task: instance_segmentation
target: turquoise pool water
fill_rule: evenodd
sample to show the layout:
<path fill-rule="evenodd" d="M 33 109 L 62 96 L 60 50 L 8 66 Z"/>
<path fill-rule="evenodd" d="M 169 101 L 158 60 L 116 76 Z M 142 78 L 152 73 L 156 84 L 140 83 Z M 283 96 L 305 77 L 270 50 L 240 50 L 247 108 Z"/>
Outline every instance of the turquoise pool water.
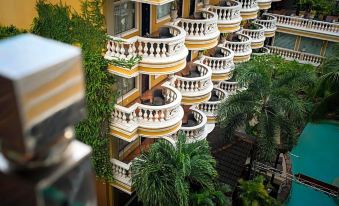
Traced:
<path fill-rule="evenodd" d="M 292 160 L 292 170 L 293 174 L 302 173 L 328 183 L 333 184 L 334 180 L 339 177 L 339 125 L 330 123 L 313 124 L 309 123 L 305 128 L 300 137 L 297 145 L 293 149 L 290 156 Z M 305 205 L 310 206 L 337 206 L 336 202 L 331 198 L 324 194 L 316 191 L 312 189 L 296 183 L 293 183 L 290 198 L 287 205 L 290 206 L 301 206 Z"/>

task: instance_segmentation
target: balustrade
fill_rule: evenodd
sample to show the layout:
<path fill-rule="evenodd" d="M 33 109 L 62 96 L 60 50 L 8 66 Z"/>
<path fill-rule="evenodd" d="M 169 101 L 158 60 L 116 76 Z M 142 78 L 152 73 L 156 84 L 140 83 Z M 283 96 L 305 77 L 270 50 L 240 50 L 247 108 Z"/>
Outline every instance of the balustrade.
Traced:
<path fill-rule="evenodd" d="M 162 28 L 168 28 L 170 34 L 174 37 L 162 38 L 150 38 L 137 36 L 129 39 L 125 39 L 114 37 L 110 37 L 107 44 L 107 51 L 105 55 L 105 58 L 110 60 L 116 58 L 129 59 L 138 55 L 142 57 L 141 62 L 147 63 L 156 61 L 157 63 L 161 63 L 172 62 L 181 59 L 188 52 L 184 44 L 186 32 L 182 28 L 175 26 L 171 25 L 167 25 Z"/>
<path fill-rule="evenodd" d="M 234 56 L 241 56 L 250 55 L 252 51 L 251 46 L 251 41 L 252 41 L 251 37 L 248 36 L 243 34 L 236 33 L 235 36 L 236 34 L 235 38 L 238 38 L 239 41 L 226 40 L 224 44 L 224 48 L 225 47 L 232 50 L 234 52 Z"/>
<path fill-rule="evenodd" d="M 241 18 L 240 13 L 241 5 L 240 3 L 235 1 L 231 1 L 231 6 L 227 6 L 211 5 L 209 8 L 210 11 L 216 13 L 218 17 L 218 23 L 232 23 L 241 22 Z"/>
<path fill-rule="evenodd" d="M 234 61 L 233 63 L 234 52 L 231 50 L 227 48 L 221 47 L 219 47 L 221 52 L 224 56 L 220 57 L 208 56 L 203 56 L 201 60 L 202 63 L 206 65 L 212 69 L 212 74 L 219 74 L 226 73 L 230 72 L 234 70 Z"/>
<path fill-rule="evenodd" d="M 176 23 L 179 27 L 183 28 L 186 32 L 186 40 L 194 40 L 215 38 L 215 37 L 219 36 L 219 31 L 217 25 L 218 18 L 217 14 L 209 11 L 201 11 L 202 19 L 189 19 L 181 18 L 176 21 Z"/>
<path fill-rule="evenodd" d="M 200 73 L 200 77 L 185 77 L 176 75 L 174 80 L 171 81 L 173 81 L 172 85 L 177 89 L 180 91 L 183 96 L 199 96 L 204 95 L 212 91 L 213 85 L 211 79 L 212 72 L 211 69 L 203 64 L 199 63 L 195 63 L 198 71 Z"/>
<path fill-rule="evenodd" d="M 252 42 L 251 40 L 252 48 L 254 44 L 262 43 L 263 44 L 265 40 L 265 27 L 259 24 L 253 23 L 253 26 L 257 28 L 253 29 L 242 28 L 241 33 L 246 35 L 250 37 L 251 37 Z"/>
<path fill-rule="evenodd" d="M 241 89 L 238 82 L 223 81 L 219 83 L 219 88 L 228 93 L 234 93 L 239 90 Z"/>
<path fill-rule="evenodd" d="M 113 176 L 115 180 L 115 181 L 119 181 L 130 187 L 132 186 L 131 175 L 131 163 L 127 164 L 120 161 L 116 159 L 111 159 L 112 166 L 113 172 Z"/>
<path fill-rule="evenodd" d="M 274 32 L 276 31 L 277 27 L 276 28 L 277 18 L 275 16 L 267 14 L 263 14 L 262 17 L 262 19 L 257 18 L 254 22 L 261 25 L 265 27 L 265 35 L 269 37 L 275 36 L 274 35 L 273 31 Z M 269 35 L 272 34 L 273 32 L 273 35 Z"/>
<path fill-rule="evenodd" d="M 281 56 L 287 60 L 295 60 L 299 62 L 300 63 L 306 63 L 311 64 L 315 66 L 319 66 L 323 61 L 325 58 L 321 56 L 297 51 L 292 50 L 278 47 L 270 46 L 269 47 L 270 53 L 275 54 Z"/>
<path fill-rule="evenodd" d="M 241 12 L 256 11 L 260 10 L 259 9 L 259 8 L 257 4 L 257 0 L 237 0 L 240 4 L 241 2 Z"/>
<path fill-rule="evenodd" d="M 183 114 L 182 109 L 180 105 L 182 96 L 178 90 L 173 87 L 168 84 L 170 83 L 166 83 L 162 85 L 163 87 L 163 93 L 165 100 L 165 104 L 161 106 L 156 106 L 146 105 L 139 103 L 134 103 L 131 107 L 127 108 L 119 105 L 115 105 L 114 111 L 112 113 L 112 127 L 116 127 L 128 131 L 133 131 L 138 127 L 149 128 L 153 129 L 166 127 L 174 125 L 179 122 L 180 122 Z"/>
<path fill-rule="evenodd" d="M 207 122 L 207 118 L 205 114 L 203 112 L 196 109 L 192 109 L 189 111 L 191 111 L 194 117 L 198 124 L 194 126 L 188 127 L 190 126 L 182 126 L 178 133 L 173 135 L 172 139 L 177 139 L 179 132 L 183 132 L 185 135 L 188 143 L 201 140 L 207 137 L 207 133 L 205 129 L 205 126 Z"/>
<path fill-rule="evenodd" d="M 197 108 L 203 112 L 208 116 L 216 117 L 219 106 L 222 101 L 226 99 L 227 94 L 222 90 L 218 88 L 214 88 L 213 93 L 214 91 L 217 97 L 218 95 L 218 100 L 216 101 L 209 101 L 199 104 Z"/>
<path fill-rule="evenodd" d="M 297 17 L 287 16 L 275 14 L 269 14 L 276 17 L 277 19 L 277 26 L 288 27 L 294 29 L 310 31 L 317 32 L 325 34 L 329 34 L 338 36 L 339 34 L 339 24 L 337 23 L 331 23 L 327 22 L 319 21 Z"/>

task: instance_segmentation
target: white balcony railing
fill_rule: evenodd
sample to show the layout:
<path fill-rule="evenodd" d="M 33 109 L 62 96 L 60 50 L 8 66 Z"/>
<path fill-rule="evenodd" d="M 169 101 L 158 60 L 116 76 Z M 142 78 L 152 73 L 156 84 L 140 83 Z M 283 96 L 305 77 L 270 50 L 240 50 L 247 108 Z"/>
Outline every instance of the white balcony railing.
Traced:
<path fill-rule="evenodd" d="M 148 129 L 157 129 L 172 126 L 180 122 L 183 116 L 183 110 L 180 105 L 182 97 L 181 93 L 167 82 L 162 85 L 164 98 L 165 98 L 165 104 L 160 106 L 147 105 L 139 103 L 135 103 L 130 107 L 124 107 L 119 105 L 115 105 L 114 111 L 112 113 L 112 120 L 111 127 L 131 132 L 140 127 Z"/>
<path fill-rule="evenodd" d="M 277 18 L 275 16 L 268 14 L 263 14 L 261 18 L 256 19 L 254 22 L 261 25 L 265 27 L 265 33 L 274 32 L 276 31 L 277 27 L 276 28 Z"/>
<path fill-rule="evenodd" d="M 233 62 L 234 52 L 230 49 L 224 47 L 220 47 L 219 45 L 220 50 L 223 55 L 222 57 L 207 56 L 203 56 L 201 60 L 200 61 L 212 69 L 212 74 L 221 74 L 228 73 L 233 71 L 235 67 Z"/>
<path fill-rule="evenodd" d="M 251 41 L 252 41 L 251 37 L 248 36 L 243 34 L 235 33 L 236 36 L 234 37 L 238 39 L 237 41 L 231 40 L 226 40 L 223 46 L 233 51 L 234 52 L 234 56 L 243 56 L 250 55 L 252 51 L 251 46 Z"/>
<path fill-rule="evenodd" d="M 180 18 L 174 23 L 177 25 L 182 28 L 186 31 L 186 40 L 206 40 L 213 39 L 218 37 L 220 33 L 217 26 L 218 17 L 217 14 L 209 11 L 201 11 L 196 13 L 196 15 L 200 15 L 203 17 L 200 19 L 198 18 L 194 19 L 190 19 Z"/>
<path fill-rule="evenodd" d="M 338 36 L 339 34 L 339 24 L 337 23 L 332 23 L 301 18 L 299 17 L 294 17 L 275 14 L 270 14 L 277 18 L 277 26 L 285 27 L 293 29 L 309 31 L 319 33 L 333 35 Z"/>
<path fill-rule="evenodd" d="M 241 5 L 240 3 L 235 1 L 231 1 L 231 6 L 227 6 L 211 5 L 209 8 L 210 11 L 216 13 L 218 16 L 218 24 L 233 24 L 239 22 L 241 22 L 242 19 L 240 13 Z"/>
<path fill-rule="evenodd" d="M 115 58 L 119 58 L 130 59 L 130 58 L 138 55 L 142 57 L 142 59 L 140 63 L 144 63 L 148 64 L 153 63 L 169 63 L 178 61 L 182 59 L 186 56 L 188 51 L 184 44 L 185 40 L 186 32 L 182 28 L 175 26 L 171 25 L 167 25 L 162 28 L 168 28 L 169 32 L 173 37 L 163 38 L 157 38 L 143 37 L 137 36 L 127 39 L 120 38 L 116 37 L 111 37 L 107 44 L 107 51 L 105 55 L 105 59 L 111 60 Z"/>
<path fill-rule="evenodd" d="M 193 126 L 182 126 L 178 133 L 173 135 L 172 137 L 175 141 L 176 140 L 179 133 L 179 132 L 183 132 L 186 136 L 187 143 L 191 143 L 192 142 L 201 140 L 207 137 L 207 131 L 205 127 L 205 126 L 207 122 L 207 117 L 203 112 L 198 110 L 199 109 L 192 109 L 189 111 L 191 111 L 193 115 L 195 120 L 197 121 L 197 125 Z"/>
<path fill-rule="evenodd" d="M 246 35 L 250 37 L 251 37 L 251 43 L 264 43 L 265 39 L 265 28 L 264 26 L 259 24 L 253 23 L 252 25 L 257 28 L 253 29 L 242 28 L 241 33 Z"/>
<path fill-rule="evenodd" d="M 257 0 L 236 0 L 241 3 L 241 12 L 255 12 L 259 10 L 259 8 L 257 4 Z"/>
<path fill-rule="evenodd" d="M 113 172 L 113 176 L 115 181 L 118 181 L 130 187 L 132 186 L 131 175 L 131 165 L 132 163 L 127 164 L 116 159 L 111 159 L 112 166 Z M 129 193 L 131 193 L 128 191 L 124 191 Z"/>
<path fill-rule="evenodd" d="M 233 94 L 237 92 L 237 91 L 241 89 L 241 88 L 238 82 L 234 81 L 223 81 L 219 83 L 219 88 L 226 92 L 228 94 Z"/>
<path fill-rule="evenodd" d="M 318 66 L 322 63 L 325 58 L 321 56 L 292 50 L 278 47 L 270 46 L 267 48 L 269 49 L 271 54 L 275 54 L 280 56 L 286 59 L 287 60 L 295 60 L 299 62 L 299 63 L 310 64 L 315 65 L 313 66 Z"/>
<path fill-rule="evenodd" d="M 175 76 L 171 81 L 171 85 L 180 91 L 183 97 L 196 97 L 205 95 L 208 93 L 210 93 L 213 88 L 213 84 L 211 80 L 212 70 L 207 66 L 203 64 L 197 62 L 193 63 L 195 64 L 197 70 L 200 74 L 200 76 L 198 77 L 187 77 L 176 75 Z"/>
<path fill-rule="evenodd" d="M 261 47 L 263 48 L 255 49 L 253 50 L 252 53 L 253 56 L 260 56 L 270 54 L 270 50 L 266 47 Z"/>
<path fill-rule="evenodd" d="M 225 100 L 227 96 L 226 92 L 219 88 L 214 88 L 214 90 L 213 90 L 218 97 L 219 98 L 215 101 L 210 100 L 205 102 L 198 105 L 197 108 L 203 112 L 209 117 L 215 117 L 217 116 L 217 112 L 220 104 L 221 104 L 221 102 Z"/>

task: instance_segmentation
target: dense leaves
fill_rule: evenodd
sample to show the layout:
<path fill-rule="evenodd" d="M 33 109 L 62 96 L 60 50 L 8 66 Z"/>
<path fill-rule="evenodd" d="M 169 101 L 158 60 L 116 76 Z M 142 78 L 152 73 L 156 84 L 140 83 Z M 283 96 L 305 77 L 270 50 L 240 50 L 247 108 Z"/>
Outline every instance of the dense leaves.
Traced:
<path fill-rule="evenodd" d="M 26 32 L 25 30 L 20 30 L 15 27 L 12 25 L 10 26 L 0 26 L 0 40 L 6 38 L 20 34 Z"/>
<path fill-rule="evenodd" d="M 41 0 L 37 2 L 36 8 L 38 15 L 34 20 L 32 28 L 33 33 L 67 43 L 76 45 L 82 48 L 83 62 L 86 84 L 87 118 L 76 126 L 76 134 L 78 139 L 89 145 L 93 148 L 92 162 L 94 166 L 97 176 L 109 181 L 113 180 L 111 165 L 109 160 L 108 143 L 108 128 L 110 115 L 113 108 L 115 93 L 112 88 L 113 79 L 107 71 L 107 63 L 102 55 L 102 48 L 104 48 L 106 39 L 103 16 L 101 14 L 102 0 L 88 0 L 83 2 L 82 7 L 82 13 L 78 14 L 72 11 L 71 8 L 61 3 L 54 5 Z"/>
<path fill-rule="evenodd" d="M 239 196 L 241 200 L 241 204 L 244 206 L 278 206 L 282 204 L 278 202 L 278 201 L 270 196 L 267 191 L 263 183 L 264 179 L 262 176 L 258 176 L 252 180 L 247 181 L 241 180 L 239 182 L 240 194 Z"/>
<path fill-rule="evenodd" d="M 209 146 L 206 140 L 186 144 L 186 139 L 184 135 L 180 135 L 175 146 L 165 140 L 160 140 L 152 145 L 148 151 L 143 152 L 141 156 L 133 161 L 132 166 L 132 184 L 140 201 L 147 206 L 159 206 L 176 205 L 185 206 L 189 205 L 189 196 L 192 191 L 196 193 L 201 189 L 205 189 L 211 191 L 211 195 L 219 195 L 219 193 L 214 194 L 215 188 L 215 179 L 217 175 L 215 168 L 215 161 L 211 155 Z"/>
<path fill-rule="evenodd" d="M 319 81 L 316 91 L 315 96 L 317 101 L 316 106 L 312 114 L 312 118 L 314 121 L 321 120 L 327 118 L 332 118 L 339 121 L 339 109 L 338 105 L 339 99 L 339 44 L 335 44 L 335 51 L 332 56 L 328 57 L 325 61 L 320 67 L 319 71 L 321 75 Z"/>
<path fill-rule="evenodd" d="M 227 100 L 220 106 L 218 118 L 221 126 L 226 128 L 227 138 L 232 138 L 235 130 L 243 128 L 249 133 L 257 137 L 258 153 L 258 158 L 267 161 L 272 160 L 275 156 L 277 149 L 289 150 L 295 144 L 297 135 L 297 130 L 303 127 L 307 119 L 307 115 L 311 108 L 311 103 L 305 94 L 308 94 L 310 89 L 314 86 L 316 79 L 316 75 L 314 67 L 293 62 L 287 62 L 279 57 L 270 55 L 257 57 L 250 61 L 239 66 L 236 70 L 236 77 L 240 84 L 246 85 L 246 89 L 241 91 L 234 95 L 229 96 Z"/>

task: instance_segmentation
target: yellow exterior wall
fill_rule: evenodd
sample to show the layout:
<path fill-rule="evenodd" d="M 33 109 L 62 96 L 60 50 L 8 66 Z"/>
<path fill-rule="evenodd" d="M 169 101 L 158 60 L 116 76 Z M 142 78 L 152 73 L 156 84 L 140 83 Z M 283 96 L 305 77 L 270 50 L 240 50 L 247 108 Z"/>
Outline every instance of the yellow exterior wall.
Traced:
<path fill-rule="evenodd" d="M 37 15 L 35 7 L 36 3 L 36 0 L 0 0 L 0 25 L 6 25 L 4 26 L 13 25 L 21 29 L 29 29 L 31 26 L 34 17 Z M 61 0 L 62 2 L 66 2 L 66 4 L 70 6 L 78 12 L 80 12 L 81 8 L 81 1 L 79 0 Z M 60 0 L 49 0 L 47 1 L 55 4 L 60 2 Z"/>
<path fill-rule="evenodd" d="M 157 19 L 157 6 L 153 5 L 151 5 L 151 23 L 150 21 L 151 25 L 151 28 L 150 33 L 157 32 L 160 27 L 169 22 L 170 22 L 170 16 L 162 18 L 162 20 L 161 18 L 159 22 Z"/>
<path fill-rule="evenodd" d="M 150 84 L 151 88 L 152 88 L 167 78 L 167 75 L 165 75 L 157 76 L 157 78 L 153 75 L 151 76 L 150 77 Z"/>
<path fill-rule="evenodd" d="M 188 0 L 183 0 L 182 13 L 183 18 L 185 18 L 189 17 L 190 3 L 190 1 Z"/>

